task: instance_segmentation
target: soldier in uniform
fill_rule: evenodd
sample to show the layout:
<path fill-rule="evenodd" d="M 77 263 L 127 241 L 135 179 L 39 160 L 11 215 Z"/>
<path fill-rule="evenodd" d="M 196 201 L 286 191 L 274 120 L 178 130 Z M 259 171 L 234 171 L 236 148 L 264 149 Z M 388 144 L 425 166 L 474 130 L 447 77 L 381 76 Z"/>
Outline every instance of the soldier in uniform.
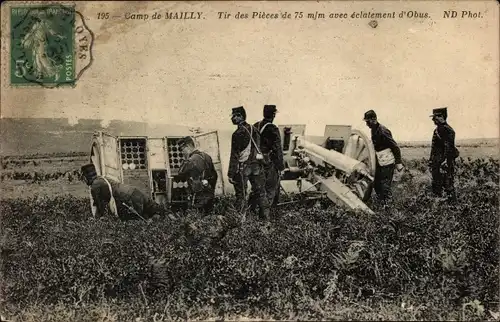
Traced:
<path fill-rule="evenodd" d="M 81 167 L 82 174 L 87 185 L 89 186 L 92 199 L 92 209 L 94 216 L 101 217 L 105 215 L 107 208 L 114 215 L 123 220 L 130 219 L 147 219 L 159 214 L 159 206 L 149 197 L 137 188 L 102 177 L 97 175 L 94 164 L 88 164 Z"/>
<path fill-rule="evenodd" d="M 261 151 L 264 157 L 265 186 L 268 203 L 271 207 L 275 207 L 279 203 L 280 183 L 280 178 L 284 170 L 283 153 L 281 143 L 281 136 L 278 128 L 273 122 L 277 112 L 276 105 L 265 105 L 263 109 L 263 120 L 254 124 L 254 127 L 258 129 L 261 137 L 260 146 Z"/>
<path fill-rule="evenodd" d="M 455 132 L 451 126 L 447 123 L 447 108 L 440 108 L 436 109 L 433 109 L 432 119 L 436 126 L 433 135 L 429 164 L 432 176 L 432 193 L 441 198 L 444 187 L 449 202 L 453 202 L 456 201 L 456 196 L 454 184 L 455 159 L 459 156 L 459 152 L 455 145 Z"/>
<path fill-rule="evenodd" d="M 375 149 L 377 162 L 374 183 L 374 187 L 376 194 L 382 205 L 387 205 L 387 203 L 392 197 L 392 182 L 395 168 L 399 171 L 403 171 L 403 168 L 400 148 L 393 138 L 390 130 L 378 122 L 376 113 L 371 109 L 364 114 L 364 120 L 369 128 L 371 129 L 371 138 Z"/>
<path fill-rule="evenodd" d="M 234 185 L 235 192 L 240 211 L 244 212 L 247 201 L 246 194 L 248 181 L 250 181 L 252 189 L 252 193 L 255 197 L 250 202 L 259 205 L 259 216 L 266 221 L 269 217 L 269 205 L 266 197 L 264 172 L 262 164 L 263 157 L 260 150 L 260 136 L 258 130 L 253 126 L 246 122 L 246 112 L 243 106 L 232 108 L 232 123 L 238 127 L 232 135 L 231 150 L 228 175 L 229 182 Z"/>
<path fill-rule="evenodd" d="M 186 180 L 187 180 L 190 192 L 190 203 L 194 208 L 202 210 L 206 215 L 212 212 L 214 205 L 215 191 L 218 175 L 214 166 L 211 156 L 204 152 L 197 149 L 195 142 L 192 137 L 187 136 L 181 139 L 178 143 L 179 147 L 184 155 L 185 159 L 179 171 L 178 175 Z"/>

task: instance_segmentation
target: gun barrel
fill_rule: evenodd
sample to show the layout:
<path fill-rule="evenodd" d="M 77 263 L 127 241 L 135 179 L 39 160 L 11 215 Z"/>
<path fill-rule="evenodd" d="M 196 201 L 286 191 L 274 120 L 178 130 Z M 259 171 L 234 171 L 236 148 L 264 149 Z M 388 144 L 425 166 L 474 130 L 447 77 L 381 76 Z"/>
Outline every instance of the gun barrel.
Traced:
<path fill-rule="evenodd" d="M 305 151 L 320 157 L 325 162 L 349 175 L 356 171 L 362 174 L 366 174 L 369 173 L 368 168 L 364 163 L 334 150 L 329 150 L 316 144 L 310 142 L 299 136 L 297 139 L 297 145 L 302 147 Z"/>

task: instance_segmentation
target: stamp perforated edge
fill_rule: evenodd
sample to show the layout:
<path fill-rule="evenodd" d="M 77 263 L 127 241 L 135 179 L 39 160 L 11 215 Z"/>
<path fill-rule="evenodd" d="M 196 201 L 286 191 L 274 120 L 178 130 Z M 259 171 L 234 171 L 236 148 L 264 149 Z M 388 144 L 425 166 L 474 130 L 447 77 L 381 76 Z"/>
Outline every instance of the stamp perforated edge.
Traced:
<path fill-rule="evenodd" d="M 1 4 L 2 9 L 1 24 L 1 30 L 5 31 L 1 34 L 2 50 L 2 61 L 4 62 L 0 68 L 1 68 L 3 76 L 2 79 L 2 84 L 8 84 L 8 87 L 12 89 L 34 89 L 38 88 L 43 89 L 57 89 L 76 88 L 78 79 L 84 74 L 82 73 L 91 66 L 94 59 L 92 52 L 95 36 L 91 29 L 88 26 L 82 13 L 78 9 L 78 2 L 64 1 L 8 1 Z M 78 73 L 73 84 L 56 84 L 53 86 L 47 86 L 48 84 L 33 83 L 29 84 L 11 84 L 10 79 L 11 81 L 11 36 L 11 8 L 16 7 L 51 6 L 49 5 L 71 6 L 75 8 L 75 18 L 78 14 L 84 26 L 91 35 L 91 41 L 89 47 L 90 63 L 83 68 Z"/>

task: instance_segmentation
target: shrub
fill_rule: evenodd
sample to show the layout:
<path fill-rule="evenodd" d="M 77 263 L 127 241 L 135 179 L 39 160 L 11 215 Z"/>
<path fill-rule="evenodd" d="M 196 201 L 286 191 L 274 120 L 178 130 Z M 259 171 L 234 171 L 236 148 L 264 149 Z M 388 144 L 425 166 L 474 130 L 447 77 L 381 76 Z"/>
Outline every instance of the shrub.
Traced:
<path fill-rule="evenodd" d="M 456 311 L 483 319 L 483 313 L 469 309 L 462 311 L 462 305 L 476 300 L 488 311 L 498 303 L 499 250 L 498 245 L 498 160 L 469 161 L 460 159 L 457 169 L 457 190 L 460 197 L 457 205 L 449 205 L 434 199 L 411 178 L 403 179 L 398 189 L 408 193 L 398 196 L 392 208 L 378 210 L 374 216 L 346 211 L 332 205 L 328 208 L 290 206 L 276 211 L 272 223 L 264 223 L 252 217 L 242 223 L 231 208 L 229 198 L 218 200 L 215 215 L 202 218 L 196 213 L 175 214 L 147 221 L 118 222 L 112 218 L 91 220 L 88 200 L 64 196 L 55 198 L 39 197 L 26 200 L 1 201 L 1 210 L 4 229 L 2 249 L 4 278 L 3 290 L 7 302 L 18 308 L 36 305 L 61 305 L 69 307 L 102 303 L 124 303 L 126 312 L 132 312 L 131 303 L 142 303 L 137 308 L 150 310 L 178 318 L 194 317 L 206 318 L 211 314 L 228 317 L 243 314 L 260 317 L 316 319 L 337 316 L 340 304 L 364 303 L 372 308 L 388 301 L 414 303 L 415 311 L 398 311 L 394 318 L 429 319 L 463 318 Z M 412 166 L 413 174 L 420 171 L 417 163 Z M 353 316 L 346 312 L 341 318 Z"/>
<path fill-rule="evenodd" d="M 69 170 L 67 171 L 57 171 L 53 172 L 39 171 L 33 171 L 29 172 L 23 171 L 17 171 L 7 172 L 0 174 L 0 181 L 15 180 L 23 180 L 28 182 L 26 183 L 35 183 L 40 184 L 49 181 L 60 181 L 71 182 L 78 181 L 81 175 L 79 170 Z"/>

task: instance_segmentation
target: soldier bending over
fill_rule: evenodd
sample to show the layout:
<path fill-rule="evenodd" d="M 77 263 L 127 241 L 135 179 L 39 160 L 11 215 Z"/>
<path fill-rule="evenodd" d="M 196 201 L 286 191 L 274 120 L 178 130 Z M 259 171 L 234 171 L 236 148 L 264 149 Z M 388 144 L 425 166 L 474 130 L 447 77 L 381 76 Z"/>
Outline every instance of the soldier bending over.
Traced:
<path fill-rule="evenodd" d="M 112 214 L 123 220 L 130 219 L 148 219 L 159 213 L 159 206 L 149 197 L 137 188 L 102 177 L 97 175 L 94 164 L 88 164 L 81 167 L 82 174 L 86 183 L 90 189 L 92 201 L 92 211 L 95 216 L 101 217 L 105 215 L 106 209 L 109 209 Z"/>
<path fill-rule="evenodd" d="M 189 137 L 185 137 L 178 142 L 179 147 L 184 155 L 185 160 L 181 167 L 178 175 L 188 182 L 190 193 L 190 205 L 197 209 L 201 209 L 206 214 L 211 213 L 214 205 L 215 191 L 218 175 L 214 166 L 212 159 L 208 154 L 197 149 L 193 138 Z"/>

